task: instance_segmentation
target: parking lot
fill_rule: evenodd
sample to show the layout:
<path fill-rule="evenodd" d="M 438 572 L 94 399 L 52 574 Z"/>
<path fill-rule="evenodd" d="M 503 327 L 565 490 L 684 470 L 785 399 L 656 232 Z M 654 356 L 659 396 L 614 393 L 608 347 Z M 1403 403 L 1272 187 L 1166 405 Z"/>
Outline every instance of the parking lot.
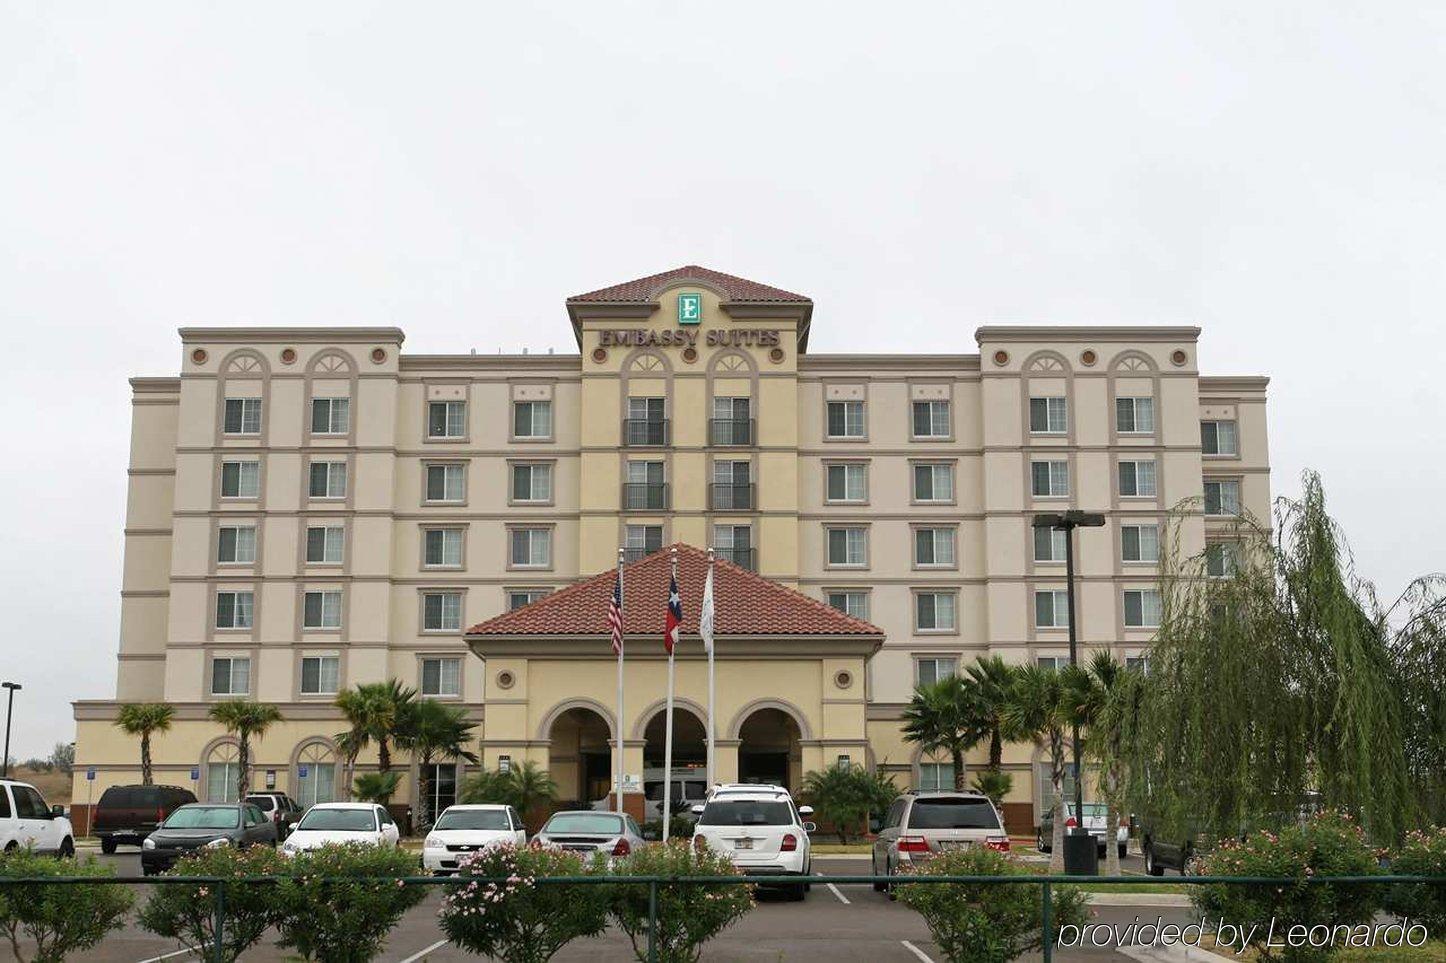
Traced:
<path fill-rule="evenodd" d="M 708 945 L 703 955 L 708 960 L 908 961 L 939 960 L 921 917 L 901 904 L 893 903 L 867 885 L 833 884 L 814 887 L 803 903 L 788 902 L 764 890 L 757 909 Z M 475 958 L 446 943 L 435 921 L 439 893 L 409 913 L 393 931 L 381 959 L 397 963 L 460 961 Z M 134 963 L 184 960 L 187 954 L 172 943 L 132 926 L 109 937 L 100 947 L 72 959 Z M 1114 893 L 1109 906 L 1096 906 L 1099 920 L 1127 922 L 1137 916 L 1183 922 L 1189 918 L 1189 907 L 1149 905 L 1149 898 Z M 622 961 L 634 959 L 625 935 L 611 932 L 598 939 L 577 941 L 557 956 L 557 960 Z M 817 874 L 843 876 L 868 873 L 868 858 L 819 856 L 813 862 Z M 139 874 L 139 857 L 134 849 L 123 849 L 118 855 L 93 857 L 115 864 L 120 874 Z M 1056 951 L 1055 959 L 1128 959 L 1112 950 L 1079 951 Z M 249 961 L 284 960 L 287 954 L 266 941 L 244 957 Z M 1127 870 L 1140 871 L 1137 856 L 1127 861 Z"/>

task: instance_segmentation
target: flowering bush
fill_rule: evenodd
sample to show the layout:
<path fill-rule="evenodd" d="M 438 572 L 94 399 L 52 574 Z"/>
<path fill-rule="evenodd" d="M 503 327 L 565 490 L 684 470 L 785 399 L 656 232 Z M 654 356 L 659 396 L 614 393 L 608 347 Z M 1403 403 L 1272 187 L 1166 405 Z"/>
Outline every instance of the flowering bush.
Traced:
<path fill-rule="evenodd" d="M 1324 810 L 1298 826 L 1292 826 L 1275 833 L 1262 830 L 1239 842 L 1228 842 L 1203 858 L 1202 867 L 1205 875 L 1291 877 L 1300 881 L 1293 884 L 1214 884 L 1192 887 L 1191 897 L 1197 909 L 1207 917 L 1260 924 L 1249 941 L 1263 959 L 1300 962 L 1326 959 L 1332 950 L 1328 947 L 1267 945 L 1271 938 L 1269 922 L 1275 920 L 1275 942 L 1283 942 L 1282 933 L 1293 925 L 1355 926 L 1370 922 L 1380 901 L 1376 884 L 1307 884 L 1311 877 L 1372 875 L 1378 873 L 1378 855 L 1368 844 L 1363 829 L 1347 815 Z"/>
<path fill-rule="evenodd" d="M 661 883 L 657 887 L 656 920 L 657 959 L 663 963 L 690 963 L 697 960 L 703 945 L 755 906 L 750 886 L 742 883 L 720 884 Z M 712 851 L 694 849 L 686 837 L 661 845 L 645 846 L 614 865 L 614 874 L 641 876 L 736 876 L 737 872 L 729 859 Z M 645 884 L 617 884 L 612 890 L 611 917 L 618 926 L 629 935 L 637 960 L 646 961 L 649 923 L 649 886 Z"/>
<path fill-rule="evenodd" d="M 278 874 L 285 862 L 272 847 L 257 846 L 242 850 L 229 847 L 198 849 L 179 860 L 166 875 L 217 877 L 244 881 L 226 887 L 220 958 L 231 962 L 256 943 L 277 918 L 277 902 L 274 883 L 244 883 L 245 878 Z M 155 886 L 137 917 L 142 927 L 161 936 L 176 939 L 185 947 L 204 959 L 217 959 L 214 938 L 216 895 L 212 884 L 169 884 Z"/>
<path fill-rule="evenodd" d="M 481 852 L 462 862 L 456 888 L 449 887 L 439 914 L 442 929 L 450 941 L 467 951 L 518 963 L 542 963 L 575 938 L 600 934 L 606 926 L 608 896 L 605 884 L 537 885 L 537 877 L 576 876 L 602 871 L 602 866 L 586 867 L 578 855 L 555 848 L 499 846 Z"/>
<path fill-rule="evenodd" d="M 359 844 L 326 845 L 294 855 L 285 863 L 285 877 L 277 886 L 278 919 L 276 925 L 281 935 L 280 945 L 296 949 L 305 959 L 336 963 L 360 963 L 380 953 L 388 933 L 406 911 L 419 903 L 426 896 L 422 886 L 407 886 L 398 878 L 417 874 L 417 857 L 403 850 Z"/>
<path fill-rule="evenodd" d="M 1391 884 L 1383 892 L 1383 906 L 1386 911 L 1402 919 L 1408 918 L 1424 925 L 1429 932 L 1436 934 L 1446 933 L 1446 884 Z M 1446 876 L 1446 826 L 1430 831 L 1413 831 L 1408 833 L 1403 845 L 1393 856 L 1391 874 L 1431 876 Z"/>
<path fill-rule="evenodd" d="M 58 963 L 73 951 L 88 949 L 98 944 L 111 930 L 121 927 L 134 899 L 121 885 L 103 881 L 114 874 L 111 867 L 92 862 L 81 863 L 73 858 L 57 859 L 20 849 L 0 856 L 0 879 L 74 876 L 95 877 L 97 882 L 66 885 L 24 883 L 0 885 L 0 925 L 9 940 L 16 960 L 23 962 L 22 939 L 34 943 L 29 959 L 34 963 Z"/>
<path fill-rule="evenodd" d="M 922 883 L 897 885 L 898 900 L 921 914 L 944 958 L 953 963 L 1004 963 L 1042 944 L 1043 926 L 1040 887 L 1020 884 L 956 883 Z M 934 856 L 918 873 L 930 875 L 989 876 L 1032 875 L 1021 863 L 1001 853 L 978 846 Z M 1052 928 L 1084 924 L 1088 913 L 1083 892 L 1073 887 L 1052 888 Z"/>

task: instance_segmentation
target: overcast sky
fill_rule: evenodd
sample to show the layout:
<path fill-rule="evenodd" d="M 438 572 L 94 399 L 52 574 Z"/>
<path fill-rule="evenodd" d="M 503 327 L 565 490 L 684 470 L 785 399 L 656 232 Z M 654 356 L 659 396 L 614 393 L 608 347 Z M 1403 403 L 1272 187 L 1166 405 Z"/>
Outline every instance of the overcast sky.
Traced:
<path fill-rule="evenodd" d="M 574 350 L 562 302 L 567 295 L 694 261 L 814 297 L 813 351 L 973 351 L 980 322 L 1199 323 L 1206 373 L 1269 375 L 1273 491 L 1293 494 L 1302 468 L 1318 468 L 1362 569 L 1388 596 L 1442 563 L 1443 342 L 1446 133 L 1446 6 L 1399 3 L 1020 4 L 734 3 L 421 4 L 2 3 L 0 10 L 0 338 L 7 365 L 0 406 L 9 435 L 0 480 L 1 677 L 22 682 L 12 751 L 23 757 L 74 737 L 69 700 L 113 697 L 132 375 L 173 375 L 180 364 L 176 327 L 194 324 L 399 324 L 411 351 Z"/>

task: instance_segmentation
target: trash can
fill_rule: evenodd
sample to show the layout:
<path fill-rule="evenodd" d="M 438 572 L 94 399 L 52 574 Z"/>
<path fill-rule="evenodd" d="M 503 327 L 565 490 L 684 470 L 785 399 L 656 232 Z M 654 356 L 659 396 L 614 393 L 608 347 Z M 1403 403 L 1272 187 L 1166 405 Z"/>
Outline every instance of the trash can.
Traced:
<path fill-rule="evenodd" d="M 1064 868 L 1067 875 L 1093 876 L 1098 875 L 1098 844 L 1094 837 L 1087 831 L 1077 827 L 1065 834 L 1063 841 Z"/>

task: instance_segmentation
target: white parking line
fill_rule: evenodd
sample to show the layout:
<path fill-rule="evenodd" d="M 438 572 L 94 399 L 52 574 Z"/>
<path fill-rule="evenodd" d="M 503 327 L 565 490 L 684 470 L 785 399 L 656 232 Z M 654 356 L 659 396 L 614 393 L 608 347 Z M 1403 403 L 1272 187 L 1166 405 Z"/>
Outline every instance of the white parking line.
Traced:
<path fill-rule="evenodd" d="M 176 957 L 184 955 L 188 955 L 194 952 L 190 949 L 182 949 L 141 961 L 139 963 L 158 963 Z"/>
<path fill-rule="evenodd" d="M 839 900 L 842 904 L 849 905 L 852 903 L 834 884 L 830 883 L 826 886 Z"/>
<path fill-rule="evenodd" d="M 908 940 L 904 940 L 900 943 L 915 956 L 924 963 L 935 963 L 931 958 Z"/>
<path fill-rule="evenodd" d="M 443 939 L 400 961 L 400 963 L 414 963 L 424 957 L 428 954 L 448 944 L 448 939 Z"/>

